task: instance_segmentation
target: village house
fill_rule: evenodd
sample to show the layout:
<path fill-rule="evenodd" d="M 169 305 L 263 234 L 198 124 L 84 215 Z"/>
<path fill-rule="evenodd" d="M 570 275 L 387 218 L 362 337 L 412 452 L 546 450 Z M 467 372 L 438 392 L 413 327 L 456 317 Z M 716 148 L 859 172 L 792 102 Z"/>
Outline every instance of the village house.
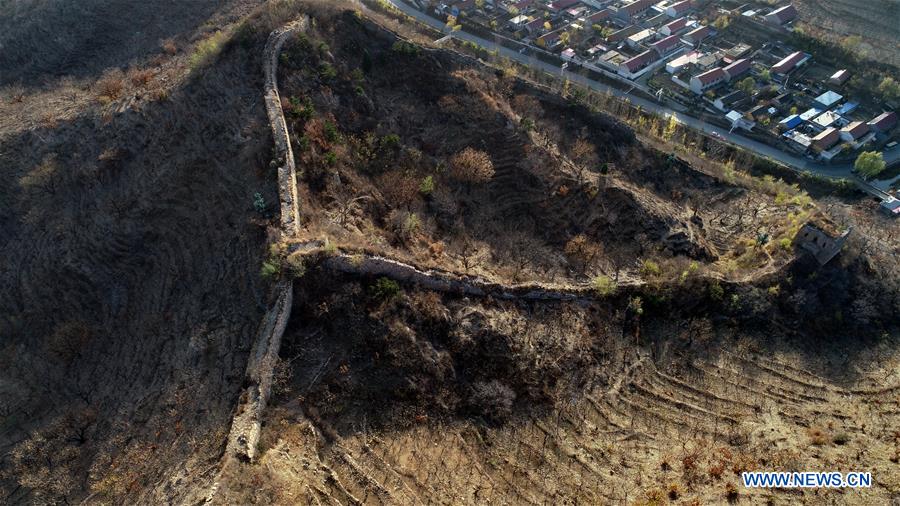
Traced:
<path fill-rule="evenodd" d="M 529 16 L 523 15 L 519 15 L 509 20 L 508 24 L 512 30 L 516 31 L 524 27 L 530 20 Z"/>
<path fill-rule="evenodd" d="M 580 2 L 580 0 L 557 0 L 549 5 L 549 9 L 551 13 L 555 14 L 559 14 L 561 11 L 566 10 L 574 6 Z"/>
<path fill-rule="evenodd" d="M 656 51 L 660 57 L 666 56 L 681 48 L 679 37 L 673 35 L 662 39 L 650 45 L 652 49 Z"/>
<path fill-rule="evenodd" d="M 798 13 L 792 4 L 790 4 L 779 8 L 764 16 L 764 19 L 768 22 L 775 25 L 783 25 L 797 18 Z"/>
<path fill-rule="evenodd" d="M 629 25 L 629 26 L 614 32 L 607 37 L 607 42 L 614 43 L 622 41 L 626 39 L 630 36 L 635 34 L 641 31 L 641 28 L 637 25 Z"/>
<path fill-rule="evenodd" d="M 547 30 L 545 24 L 549 23 L 542 18 L 538 18 L 525 24 L 525 29 L 529 34 L 533 36 L 537 34 L 541 34 Z"/>
<path fill-rule="evenodd" d="M 649 10 L 656 1 L 657 0 L 635 0 L 616 9 L 615 16 L 625 21 L 630 21 L 635 17 Z"/>
<path fill-rule="evenodd" d="M 638 73 L 655 61 L 655 55 L 653 50 L 647 50 L 640 54 L 621 63 L 619 67 L 618 73 L 624 77 L 631 79 L 637 78 Z"/>
<path fill-rule="evenodd" d="M 628 37 L 626 44 L 633 49 L 637 49 L 641 47 L 645 42 L 652 38 L 654 34 L 653 30 L 649 29 L 645 29 L 632 35 Z"/>
<path fill-rule="evenodd" d="M 741 90 L 735 90 L 716 98 L 713 104 L 716 108 L 722 111 L 727 111 L 739 108 L 743 104 L 749 101 L 749 96 Z"/>
<path fill-rule="evenodd" d="M 587 27 L 592 27 L 594 24 L 598 24 L 605 21 L 611 17 L 613 13 L 610 9 L 605 8 L 601 10 L 592 14 L 586 19 L 587 23 Z"/>
<path fill-rule="evenodd" d="M 686 18 L 680 18 L 666 24 L 660 29 L 660 33 L 666 36 L 670 36 L 678 34 L 684 31 L 687 27 L 688 19 Z"/>
<path fill-rule="evenodd" d="M 845 69 L 836 71 L 829 79 L 828 82 L 832 84 L 838 85 L 842 85 L 849 79 L 850 75 L 849 71 Z"/>
<path fill-rule="evenodd" d="M 886 132 L 892 129 L 896 125 L 898 120 L 896 112 L 884 112 L 869 122 L 868 124 L 871 129 L 878 132 Z"/>
<path fill-rule="evenodd" d="M 834 128 L 827 128 L 812 139 L 813 146 L 824 151 L 835 145 L 840 139 L 840 135 L 838 130 Z"/>
<path fill-rule="evenodd" d="M 727 80 L 727 76 L 723 69 L 718 67 L 692 77 L 690 81 L 690 89 L 695 93 L 699 95 L 705 91 L 726 81 Z"/>
<path fill-rule="evenodd" d="M 696 45 L 703 41 L 707 37 L 711 35 L 711 29 L 706 26 L 701 26 L 684 35 L 684 39 L 692 45 Z"/>
<path fill-rule="evenodd" d="M 827 128 L 833 125 L 841 119 L 839 115 L 832 111 L 825 111 L 825 112 L 815 117 L 811 122 L 814 129 L 821 130 Z"/>
<path fill-rule="evenodd" d="M 739 59 L 724 67 L 723 70 L 726 74 L 729 82 L 749 71 L 751 67 L 751 61 L 748 59 Z"/>
<path fill-rule="evenodd" d="M 675 18 L 683 16 L 691 10 L 691 4 L 690 0 L 683 0 L 670 5 L 666 8 L 665 13 L 670 17 Z"/>
<path fill-rule="evenodd" d="M 784 75 L 788 74 L 792 70 L 806 62 L 810 56 L 800 51 L 796 52 L 792 53 L 781 60 L 771 67 L 771 71 L 773 74 Z"/>
<path fill-rule="evenodd" d="M 840 138 L 846 141 L 855 142 L 869 132 L 869 127 L 867 123 L 860 121 L 854 121 L 840 130 Z"/>
<path fill-rule="evenodd" d="M 648 27 L 652 27 L 656 28 L 670 21 L 671 18 L 664 14 L 659 14 L 643 21 L 643 25 Z"/>
<path fill-rule="evenodd" d="M 670 61 L 666 65 L 665 70 L 670 74 L 675 74 L 679 72 L 687 65 L 696 63 L 699 57 L 701 56 L 699 52 L 695 51 L 691 51 Z"/>
<path fill-rule="evenodd" d="M 838 102 L 843 99 L 843 96 L 835 92 L 829 90 L 816 97 L 814 101 L 816 105 L 820 106 L 824 109 L 827 109 Z"/>
<path fill-rule="evenodd" d="M 803 123 L 803 121 L 798 114 L 794 114 L 787 117 L 780 121 L 779 124 L 781 126 L 786 130 L 792 129 L 798 126 Z"/>
<path fill-rule="evenodd" d="M 564 30 L 558 30 L 553 32 L 545 34 L 540 37 L 535 41 L 537 45 L 549 50 L 553 50 L 562 44 L 561 36 Z"/>
<path fill-rule="evenodd" d="M 585 13 L 589 11 L 588 7 L 583 5 L 579 5 L 566 10 L 565 11 L 565 15 L 569 20 L 573 20 L 580 19 Z"/>

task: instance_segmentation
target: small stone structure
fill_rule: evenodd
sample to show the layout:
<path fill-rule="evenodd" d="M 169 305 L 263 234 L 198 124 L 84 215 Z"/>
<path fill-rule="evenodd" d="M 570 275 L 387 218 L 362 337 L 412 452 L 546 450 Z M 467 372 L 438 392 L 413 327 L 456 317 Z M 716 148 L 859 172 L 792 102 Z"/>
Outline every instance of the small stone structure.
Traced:
<path fill-rule="evenodd" d="M 793 241 L 794 247 L 801 249 L 811 254 L 820 265 L 824 266 L 840 252 L 852 229 L 848 229 L 841 234 L 829 226 L 816 224 L 810 222 L 805 224 L 798 232 Z"/>

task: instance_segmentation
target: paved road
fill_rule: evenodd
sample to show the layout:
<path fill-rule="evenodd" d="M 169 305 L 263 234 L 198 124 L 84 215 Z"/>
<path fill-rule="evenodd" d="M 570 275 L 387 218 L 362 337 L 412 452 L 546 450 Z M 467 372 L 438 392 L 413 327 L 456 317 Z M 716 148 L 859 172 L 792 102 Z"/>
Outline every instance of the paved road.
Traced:
<path fill-rule="evenodd" d="M 835 179 L 846 179 L 854 181 L 863 191 L 880 198 L 885 198 L 887 194 L 857 177 L 851 171 L 852 167 L 851 163 L 835 164 L 825 164 L 789 153 L 768 145 L 742 136 L 670 108 L 666 105 L 639 97 L 578 74 L 573 73 L 496 43 L 464 31 L 455 31 L 449 34 L 456 38 L 475 43 L 499 54 L 523 64 L 565 77 L 571 81 L 598 91 L 607 92 L 621 98 L 625 98 L 645 109 L 665 117 L 674 116 L 677 121 L 690 127 L 716 136 L 742 148 L 750 150 L 763 157 L 783 164 L 797 171 L 813 174 Z M 423 23 L 446 33 L 446 27 L 444 23 L 420 11 L 401 0 L 389 0 L 393 5 L 408 15 Z M 884 153 L 884 157 L 888 165 L 895 163 L 900 159 L 900 146 Z"/>

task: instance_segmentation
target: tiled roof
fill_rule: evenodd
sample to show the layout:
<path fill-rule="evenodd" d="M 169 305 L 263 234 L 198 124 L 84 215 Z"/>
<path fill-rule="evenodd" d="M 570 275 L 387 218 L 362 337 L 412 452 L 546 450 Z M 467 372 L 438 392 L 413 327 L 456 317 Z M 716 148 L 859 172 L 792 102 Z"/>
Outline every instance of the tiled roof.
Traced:
<path fill-rule="evenodd" d="M 798 63 L 805 58 L 805 54 L 801 51 L 797 51 L 787 56 L 773 66 L 772 70 L 778 73 L 785 73 L 791 70 Z"/>
<path fill-rule="evenodd" d="M 725 76 L 724 70 L 718 67 L 695 76 L 703 85 L 705 85 L 720 79 Z"/>
<path fill-rule="evenodd" d="M 648 50 L 622 63 L 630 72 L 633 72 L 640 69 L 653 60 L 653 55 L 652 51 Z"/>
<path fill-rule="evenodd" d="M 750 69 L 751 63 L 750 59 L 740 59 L 726 66 L 723 70 L 732 78 L 743 73 Z"/>
<path fill-rule="evenodd" d="M 651 47 L 661 53 L 664 53 L 679 43 L 679 38 L 675 35 L 671 35 L 671 36 L 664 38 L 659 41 L 655 43 L 651 44 Z"/>

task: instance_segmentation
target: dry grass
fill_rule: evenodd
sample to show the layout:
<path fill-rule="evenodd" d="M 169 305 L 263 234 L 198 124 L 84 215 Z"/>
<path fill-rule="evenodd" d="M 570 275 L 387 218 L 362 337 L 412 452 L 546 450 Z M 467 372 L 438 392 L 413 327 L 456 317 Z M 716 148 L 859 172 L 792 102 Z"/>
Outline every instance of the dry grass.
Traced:
<path fill-rule="evenodd" d="M 125 87 L 125 77 L 121 70 L 115 69 L 106 72 L 98 81 L 95 86 L 95 92 L 98 99 L 102 102 L 109 102 L 117 100 L 122 97 Z"/>
<path fill-rule="evenodd" d="M 132 85 L 136 87 L 145 87 L 152 81 L 155 76 L 155 72 L 151 69 L 135 69 L 130 72 L 128 77 Z"/>

